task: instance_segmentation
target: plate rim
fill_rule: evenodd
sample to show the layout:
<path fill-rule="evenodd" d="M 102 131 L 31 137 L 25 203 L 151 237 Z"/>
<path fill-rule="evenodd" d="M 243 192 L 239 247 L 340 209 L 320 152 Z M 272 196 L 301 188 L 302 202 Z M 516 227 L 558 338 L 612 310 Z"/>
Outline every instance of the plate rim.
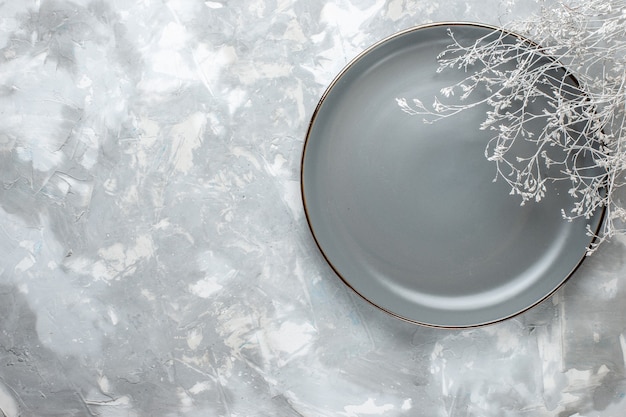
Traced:
<path fill-rule="evenodd" d="M 374 302 L 362 294 L 342 275 L 331 261 L 319 241 L 310 218 L 304 186 L 304 165 L 308 146 L 313 128 L 321 108 L 332 90 L 348 71 L 360 60 L 378 47 L 396 38 L 428 28 L 461 26 L 466 27 L 476 27 L 502 33 L 517 38 L 532 47 L 541 48 L 539 44 L 520 34 L 505 28 L 494 25 L 469 21 L 442 21 L 417 25 L 401 30 L 383 38 L 367 47 L 345 64 L 324 90 L 310 118 L 301 152 L 300 165 L 300 193 L 306 220 L 310 234 L 313 238 L 319 252 L 333 272 L 349 289 L 370 305 L 383 312 L 393 317 L 412 324 L 431 328 L 446 329 L 468 329 L 482 327 L 499 323 L 520 315 L 549 299 L 572 277 L 587 258 L 586 251 L 554 289 L 526 307 L 513 312 L 503 317 L 478 323 L 457 325 L 437 324 L 425 322 L 402 316 Z M 606 207 L 602 206 L 596 229 L 593 237 L 589 242 L 588 249 L 597 239 L 597 235 L 605 220 Z M 567 77 L 571 79 L 576 86 L 580 86 L 576 77 L 562 64 L 555 58 L 549 55 L 544 55 L 549 59 L 553 60 L 566 70 Z"/>

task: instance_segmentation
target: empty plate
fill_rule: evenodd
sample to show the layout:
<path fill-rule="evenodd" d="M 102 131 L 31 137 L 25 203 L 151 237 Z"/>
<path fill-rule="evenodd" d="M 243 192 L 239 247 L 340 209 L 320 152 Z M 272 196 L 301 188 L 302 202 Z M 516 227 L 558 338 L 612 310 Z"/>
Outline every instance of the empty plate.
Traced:
<path fill-rule="evenodd" d="M 449 70 L 438 73 L 437 56 L 452 42 L 447 32 L 450 28 L 459 42 L 470 42 L 499 29 L 485 25 L 458 23 L 443 23 L 417 27 L 394 35 L 372 46 L 347 65 L 326 90 L 311 120 L 303 152 L 301 178 L 306 216 L 316 242 L 336 274 L 351 288 L 376 307 L 410 322 L 441 327 L 464 327 L 488 324 L 508 318 L 526 310 L 548 297 L 572 274 L 583 259 L 592 239 L 586 232 L 587 224 L 595 231 L 603 219 L 600 211 L 591 219 L 568 222 L 562 218 L 561 209 L 572 206 L 568 181 L 550 183 L 548 193 L 542 201 L 521 206 L 519 196 L 510 195 L 510 189 L 504 181 L 492 181 L 496 174 L 495 164 L 485 158 L 485 148 L 492 134 L 478 128 L 485 119 L 487 107 L 477 107 L 433 124 L 424 124 L 420 117 L 411 116 L 402 111 L 396 102 L 397 97 L 432 99 L 440 95 L 440 89 L 466 78 L 467 72 Z M 562 76 L 567 83 L 576 83 L 562 70 Z"/>

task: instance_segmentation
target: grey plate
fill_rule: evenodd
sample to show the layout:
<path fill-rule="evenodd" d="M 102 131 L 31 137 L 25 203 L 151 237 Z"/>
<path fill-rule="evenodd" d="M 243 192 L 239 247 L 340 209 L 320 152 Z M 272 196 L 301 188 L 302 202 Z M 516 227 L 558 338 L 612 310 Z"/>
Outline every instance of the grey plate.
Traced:
<path fill-rule="evenodd" d="M 421 324 L 444 327 L 466 327 L 492 323 L 518 314 L 549 296 L 569 277 L 581 262 L 592 239 L 586 233 L 584 221 L 567 222 L 561 218 L 561 208 L 571 207 L 567 182 L 555 182 L 543 202 L 521 206 L 504 181 L 492 182 L 496 167 L 483 156 L 490 133 L 477 129 L 485 116 L 485 108 L 464 112 L 454 118 L 427 125 L 399 110 L 395 97 L 435 98 L 442 87 L 448 86 L 467 75 L 450 71 L 437 74 L 437 56 L 451 42 L 446 32 L 450 27 L 459 41 L 472 41 L 498 28 L 475 24 L 446 23 L 418 27 L 394 35 L 374 45 L 356 58 L 334 80 L 320 101 L 309 126 L 302 161 L 302 192 L 307 218 L 317 244 L 330 265 L 345 283 L 373 305 L 402 319 Z M 588 222 L 595 231 L 602 219 L 602 212 Z"/>

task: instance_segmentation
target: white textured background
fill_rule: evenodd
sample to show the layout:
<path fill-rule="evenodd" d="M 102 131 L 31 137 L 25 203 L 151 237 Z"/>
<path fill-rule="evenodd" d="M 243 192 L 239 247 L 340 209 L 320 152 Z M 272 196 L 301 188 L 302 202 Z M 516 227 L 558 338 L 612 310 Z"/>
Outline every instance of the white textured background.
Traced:
<path fill-rule="evenodd" d="M 602 247 L 554 297 L 521 316 L 490 327 L 461 331 L 444 331 L 413 326 L 376 311 L 345 288 L 323 261 L 307 228 L 299 195 L 299 163 L 306 127 L 321 93 L 345 64 L 367 46 L 399 30 L 429 21 L 464 20 L 500 24 L 539 10 L 536 1 L 340 0 L 163 0 L 59 1 L 6 0 L 0 4 L 0 395 L 0 416 L 243 416 L 607 417 L 622 417 L 626 409 L 626 273 L 624 240 L 616 240 Z"/>

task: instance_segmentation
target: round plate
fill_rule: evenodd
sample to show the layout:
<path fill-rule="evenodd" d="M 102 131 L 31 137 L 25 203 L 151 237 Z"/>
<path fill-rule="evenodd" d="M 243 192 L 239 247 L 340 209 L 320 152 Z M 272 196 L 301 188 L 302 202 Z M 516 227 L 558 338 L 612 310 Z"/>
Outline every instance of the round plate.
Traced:
<path fill-rule="evenodd" d="M 421 118 L 405 114 L 396 103 L 396 97 L 430 99 L 440 95 L 440 90 L 468 76 L 464 71 L 437 71 L 437 57 L 451 42 L 447 32 L 451 28 L 457 41 L 470 42 L 499 29 L 484 25 L 461 23 L 443 23 L 417 27 L 394 35 L 372 46 L 347 65 L 325 92 L 311 120 L 303 152 L 301 178 L 303 199 L 307 218 L 314 237 L 325 258 L 341 279 L 362 297 L 384 311 L 411 322 L 440 327 L 468 327 L 496 322 L 520 313 L 549 296 L 571 275 L 583 259 L 592 239 L 585 231 L 588 223 L 595 231 L 602 220 L 602 212 L 590 220 L 569 222 L 562 219 L 561 209 L 571 207 L 568 181 L 553 182 L 542 202 L 521 206 L 519 197 L 509 195 L 510 189 L 504 181 L 493 182 L 496 172 L 494 164 L 486 160 L 484 152 L 491 133 L 478 128 L 485 118 L 486 107 L 464 111 L 451 118 L 431 124 L 423 124 Z M 563 70 L 562 75 L 568 84 L 576 83 Z"/>

